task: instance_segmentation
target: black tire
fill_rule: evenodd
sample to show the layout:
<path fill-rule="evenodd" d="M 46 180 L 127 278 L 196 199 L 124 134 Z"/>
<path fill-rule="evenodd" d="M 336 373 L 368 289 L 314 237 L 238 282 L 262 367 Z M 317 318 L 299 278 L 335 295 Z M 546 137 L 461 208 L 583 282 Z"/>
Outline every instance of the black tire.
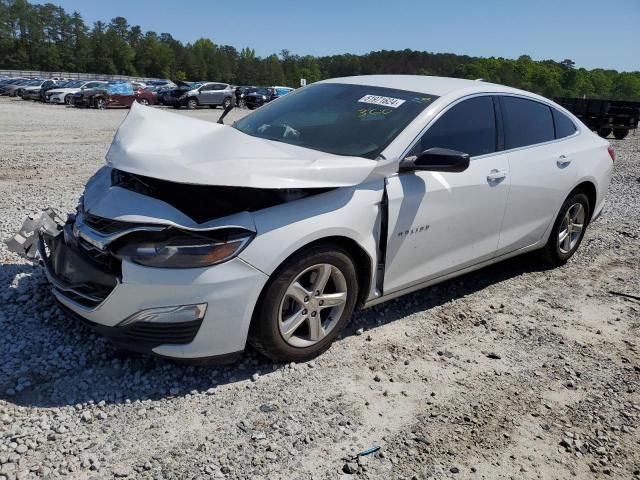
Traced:
<path fill-rule="evenodd" d="M 597 130 L 597 133 L 600 137 L 605 138 L 606 138 L 611 134 L 612 130 L 611 128 L 601 128 Z"/>
<path fill-rule="evenodd" d="M 560 266 L 566 263 L 578 249 L 584 237 L 589 221 L 591 213 L 591 208 L 588 197 L 581 191 L 571 193 L 563 204 L 556 219 L 547 243 L 542 251 L 543 258 L 553 266 Z M 560 247 L 559 237 L 560 231 L 563 221 L 569 209 L 577 204 L 581 204 L 584 209 L 584 217 L 583 226 L 576 243 L 568 252 L 563 252 Z"/>
<path fill-rule="evenodd" d="M 144 98 L 141 98 L 136 100 L 139 104 L 147 106 L 151 104 L 150 103 L 148 99 Z"/>
<path fill-rule="evenodd" d="M 249 334 L 249 342 L 257 351 L 274 361 L 280 362 L 287 361 L 304 361 L 315 357 L 328 349 L 340 332 L 348 323 L 354 310 L 358 294 L 358 281 L 353 259 L 346 250 L 337 245 L 318 245 L 296 253 L 281 265 L 271 277 L 264 290 L 255 311 Z M 346 280 L 347 296 L 342 313 L 332 329 L 323 338 L 312 345 L 305 347 L 296 347 L 284 340 L 279 328 L 280 316 L 280 307 L 289 286 L 300 274 L 310 267 L 320 264 L 328 264 L 338 268 Z"/>
<path fill-rule="evenodd" d="M 613 134 L 616 139 L 621 140 L 623 139 L 627 136 L 629 131 L 626 129 L 613 129 Z"/>
<path fill-rule="evenodd" d="M 222 105 L 223 109 L 227 109 L 231 104 L 232 103 L 232 99 L 230 97 L 226 97 L 228 98 L 225 98 Z"/>
<path fill-rule="evenodd" d="M 186 103 L 187 108 L 191 110 L 194 110 L 198 108 L 199 104 L 198 100 L 194 98 L 190 98 L 192 99 L 188 99 Z"/>
<path fill-rule="evenodd" d="M 71 105 L 71 95 L 69 94 L 64 97 L 64 104 L 67 105 Z"/>
<path fill-rule="evenodd" d="M 248 109 L 253 110 L 257 107 L 256 106 L 252 104 L 246 104 L 248 108 Z"/>
<path fill-rule="evenodd" d="M 100 109 L 105 109 L 106 107 L 106 102 L 104 98 L 100 97 L 94 101 L 95 108 Z"/>

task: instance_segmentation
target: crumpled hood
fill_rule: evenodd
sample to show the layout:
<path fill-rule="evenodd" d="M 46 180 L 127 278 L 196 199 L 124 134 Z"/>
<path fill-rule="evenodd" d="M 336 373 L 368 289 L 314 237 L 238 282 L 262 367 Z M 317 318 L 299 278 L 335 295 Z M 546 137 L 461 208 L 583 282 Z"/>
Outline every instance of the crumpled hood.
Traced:
<path fill-rule="evenodd" d="M 119 128 L 106 157 L 107 164 L 114 168 L 136 174 L 175 182 L 191 184 L 267 188 L 312 188 L 349 186 L 384 177 L 388 172 L 389 162 L 372 160 L 359 157 L 340 156 L 247 135 L 229 126 L 217 124 L 143 106 L 134 103 L 128 115 Z"/>

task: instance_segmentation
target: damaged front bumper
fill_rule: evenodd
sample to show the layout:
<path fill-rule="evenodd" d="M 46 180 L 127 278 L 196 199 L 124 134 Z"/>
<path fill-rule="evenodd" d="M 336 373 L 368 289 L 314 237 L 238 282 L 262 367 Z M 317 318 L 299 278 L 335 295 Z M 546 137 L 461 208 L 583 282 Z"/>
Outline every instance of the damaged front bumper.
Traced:
<path fill-rule="evenodd" d="M 181 269 L 147 267 L 116 258 L 85 239 L 99 234 L 82 222 L 82 213 L 77 218 L 72 216 L 64 223 L 51 209 L 39 217 L 28 220 L 17 236 L 7 242 L 11 250 L 33 259 L 39 258 L 49 280 L 54 295 L 66 313 L 88 325 L 123 348 L 178 359 L 197 361 L 205 359 L 231 360 L 243 351 L 254 306 L 267 279 L 266 275 L 237 257 L 223 263 L 209 267 Z M 185 315 L 186 311 L 192 311 L 192 316 Z"/>

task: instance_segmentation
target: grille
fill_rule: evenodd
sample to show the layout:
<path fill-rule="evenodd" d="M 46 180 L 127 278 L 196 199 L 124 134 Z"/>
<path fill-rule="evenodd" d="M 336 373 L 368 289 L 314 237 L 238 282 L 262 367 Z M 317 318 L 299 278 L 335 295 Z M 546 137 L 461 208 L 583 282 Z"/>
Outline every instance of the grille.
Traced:
<path fill-rule="evenodd" d="M 165 344 L 186 344 L 192 342 L 196 335 L 203 320 L 195 320 L 186 322 L 168 324 L 147 322 L 138 322 L 126 327 L 121 327 L 122 338 L 130 341 L 156 345 Z"/>
<path fill-rule="evenodd" d="M 99 263 L 96 258 L 90 256 L 75 247 L 71 247 L 64 243 L 63 235 L 52 237 L 45 235 L 40 235 L 40 250 L 43 262 L 54 290 L 68 299 L 88 308 L 95 308 L 105 300 L 117 285 L 117 278 L 115 272 Z"/>
<path fill-rule="evenodd" d="M 106 235 L 127 229 L 132 227 L 131 223 L 114 220 L 89 214 L 85 212 L 84 215 L 83 220 L 85 224 L 95 231 Z"/>

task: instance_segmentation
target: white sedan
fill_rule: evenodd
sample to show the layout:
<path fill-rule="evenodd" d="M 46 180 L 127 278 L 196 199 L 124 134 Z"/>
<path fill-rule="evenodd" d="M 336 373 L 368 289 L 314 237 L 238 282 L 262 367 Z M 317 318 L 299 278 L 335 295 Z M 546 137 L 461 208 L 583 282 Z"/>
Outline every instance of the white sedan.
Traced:
<path fill-rule="evenodd" d="M 70 215 L 65 224 L 41 229 L 39 250 L 56 297 L 66 311 L 125 347 L 183 360 L 231 360 L 244 350 L 247 343 L 276 361 L 303 361 L 327 349 L 350 320 L 354 308 L 370 306 L 528 251 L 539 250 L 551 265 L 562 265 L 576 252 L 587 228 L 603 209 L 614 161 L 613 149 L 562 107 L 539 95 L 489 83 L 437 77 L 384 75 L 341 78 L 319 82 L 285 95 L 228 127 L 135 105 L 121 126 L 107 155 L 107 163 L 88 183 L 76 215 Z"/>
<path fill-rule="evenodd" d="M 58 88 L 50 90 L 46 92 L 46 101 L 50 103 L 63 104 L 69 105 L 74 94 L 82 90 L 96 88 L 107 84 L 107 82 L 101 81 L 92 81 L 76 80 L 65 84 L 64 88 Z"/>

